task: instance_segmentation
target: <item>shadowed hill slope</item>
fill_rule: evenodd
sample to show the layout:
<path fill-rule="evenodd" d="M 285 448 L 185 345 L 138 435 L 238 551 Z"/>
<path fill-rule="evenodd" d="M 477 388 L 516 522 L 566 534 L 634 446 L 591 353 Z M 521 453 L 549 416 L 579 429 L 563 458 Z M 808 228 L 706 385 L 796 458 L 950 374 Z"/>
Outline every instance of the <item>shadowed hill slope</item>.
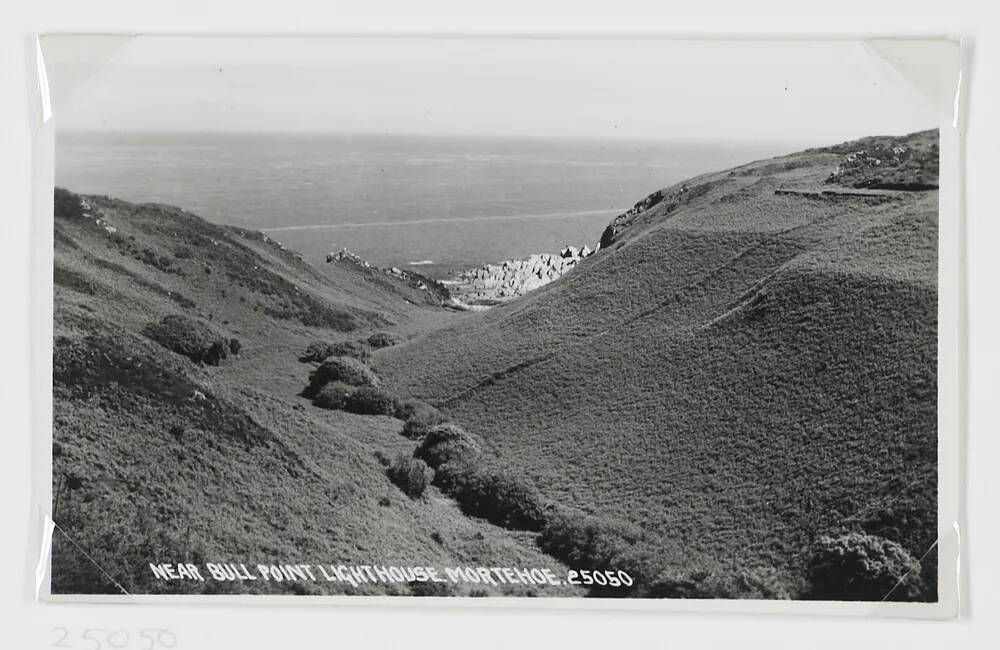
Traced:
<path fill-rule="evenodd" d="M 517 300 L 378 353 L 377 361 L 392 389 L 430 401 L 489 441 L 507 463 L 520 466 L 548 497 L 591 513 L 623 517 L 653 533 L 653 550 L 675 569 L 776 566 L 801 575 L 805 549 L 819 534 L 856 529 L 897 540 L 918 559 L 931 551 L 936 534 L 936 436 L 937 192 L 830 190 L 846 157 L 873 144 L 868 140 L 767 160 L 696 178 L 653 194 L 607 227 L 600 251 L 560 279 Z M 936 186 L 936 131 L 877 141 L 878 146 L 917 152 L 901 159 L 890 179 L 893 187 Z M 924 560 L 924 575 L 934 577 L 932 552 Z"/>
<path fill-rule="evenodd" d="M 412 593 L 407 585 L 351 587 L 342 583 L 166 582 L 153 580 L 149 562 L 330 563 L 418 566 L 526 566 L 565 569 L 536 549 L 532 539 L 466 516 L 433 488 L 421 500 L 408 497 L 387 478 L 384 459 L 413 452 L 415 443 L 399 435 L 404 423 L 392 417 L 359 415 L 315 408 L 299 395 L 311 368 L 296 360 L 311 341 L 362 341 L 377 330 L 403 337 L 460 316 L 439 308 L 436 297 L 382 274 L 350 264 L 329 264 L 318 270 L 259 233 L 211 224 L 178 208 L 130 203 L 56 190 L 53 403 L 53 556 L 53 593 L 182 593 L 187 592 Z M 545 595 L 573 593 L 572 587 L 546 589 Z M 504 591 L 525 592 L 527 587 L 504 587 Z"/>

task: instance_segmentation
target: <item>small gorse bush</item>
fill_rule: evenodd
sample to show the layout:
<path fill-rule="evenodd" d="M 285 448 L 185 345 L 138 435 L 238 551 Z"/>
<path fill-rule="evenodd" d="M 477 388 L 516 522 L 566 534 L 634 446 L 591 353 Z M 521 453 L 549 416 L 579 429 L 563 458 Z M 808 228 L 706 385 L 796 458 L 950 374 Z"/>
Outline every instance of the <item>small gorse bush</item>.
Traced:
<path fill-rule="evenodd" d="M 327 384 L 320 388 L 313 398 L 313 404 L 319 407 L 329 409 L 344 409 L 356 387 L 350 385 L 339 381 L 335 381 Z"/>
<path fill-rule="evenodd" d="M 399 454 L 386 470 L 389 479 L 407 495 L 411 498 L 420 498 L 431 483 L 434 472 L 424 461 L 405 454 Z"/>
<path fill-rule="evenodd" d="M 402 434 L 409 439 L 413 440 L 422 439 L 432 427 L 446 422 L 447 418 L 444 414 L 434 407 L 419 400 L 410 399 L 399 403 L 395 416 L 405 422 Z"/>
<path fill-rule="evenodd" d="M 350 412 L 365 415 L 394 415 L 397 407 L 397 401 L 391 394 L 379 388 L 372 386 L 361 386 L 351 393 L 347 398 L 343 408 Z"/>
<path fill-rule="evenodd" d="M 822 536 L 814 545 L 807 569 L 807 597 L 818 600 L 862 601 L 905 601 L 919 599 L 923 586 L 920 576 L 920 563 L 904 548 L 896 542 L 880 537 L 863 533 L 855 532 L 836 536 Z"/>
<path fill-rule="evenodd" d="M 217 365 L 228 356 L 231 349 L 230 340 L 214 330 L 211 326 L 197 319 L 183 315 L 176 314 L 166 316 L 157 323 L 149 323 L 144 330 L 144 334 L 161 345 L 198 363 Z"/>
<path fill-rule="evenodd" d="M 337 381 L 354 386 L 375 386 L 379 385 L 379 379 L 373 370 L 359 360 L 349 357 L 332 357 L 327 359 L 315 370 L 309 375 L 309 384 L 303 394 L 308 397 L 314 397 L 322 387 L 333 381 Z"/>

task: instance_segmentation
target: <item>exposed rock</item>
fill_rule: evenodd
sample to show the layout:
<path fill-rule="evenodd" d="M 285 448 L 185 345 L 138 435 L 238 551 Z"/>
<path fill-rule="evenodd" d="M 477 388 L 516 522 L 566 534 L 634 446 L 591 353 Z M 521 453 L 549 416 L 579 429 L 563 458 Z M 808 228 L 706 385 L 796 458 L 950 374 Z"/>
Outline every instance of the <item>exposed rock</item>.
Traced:
<path fill-rule="evenodd" d="M 939 172 L 939 149 L 936 143 L 913 147 L 891 142 L 872 142 L 867 146 L 847 153 L 827 179 L 827 183 L 856 188 L 887 189 L 910 191 L 937 189 Z"/>
<path fill-rule="evenodd" d="M 557 279 L 577 266 L 579 262 L 595 252 L 587 246 L 581 248 L 566 246 L 557 254 L 535 254 L 523 259 L 511 259 L 462 272 L 456 279 L 446 282 L 456 303 L 463 306 L 480 307 L 502 303 L 523 295 Z"/>
<path fill-rule="evenodd" d="M 606 248 L 616 241 L 621 231 L 629 226 L 636 216 L 646 211 L 662 202 L 665 197 L 663 190 L 658 190 L 637 203 L 629 210 L 615 218 L 605 229 L 598 244 L 598 249 L 602 248 Z M 686 190 L 682 187 L 681 192 Z"/>
<path fill-rule="evenodd" d="M 337 261 L 348 261 L 366 268 L 372 268 L 372 265 L 366 260 L 350 251 L 346 247 L 337 252 L 331 252 L 327 254 L 326 259 L 327 263 L 331 263 Z"/>

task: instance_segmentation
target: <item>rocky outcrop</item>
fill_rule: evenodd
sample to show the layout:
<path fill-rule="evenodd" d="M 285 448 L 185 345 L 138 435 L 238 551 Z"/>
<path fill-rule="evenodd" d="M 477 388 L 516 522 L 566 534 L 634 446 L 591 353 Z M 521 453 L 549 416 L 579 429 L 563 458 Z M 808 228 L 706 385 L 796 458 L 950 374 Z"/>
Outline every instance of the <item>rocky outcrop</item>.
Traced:
<path fill-rule="evenodd" d="M 567 246 L 558 254 L 535 254 L 523 259 L 512 259 L 463 272 L 456 279 L 445 282 L 455 301 L 466 306 L 479 307 L 502 303 L 527 293 L 557 279 L 574 268 L 583 260 L 595 252 L 588 247 Z"/>
<path fill-rule="evenodd" d="M 415 272 L 394 267 L 384 268 L 377 267 L 346 248 L 342 248 L 340 251 L 327 253 L 326 262 L 331 264 L 336 263 L 353 265 L 381 277 L 388 278 L 402 282 L 411 289 L 417 290 L 427 295 L 434 302 L 440 304 L 447 304 L 451 302 L 449 290 L 442 283 Z"/>
<path fill-rule="evenodd" d="M 827 179 L 827 183 L 846 187 L 914 191 L 937 189 L 939 180 L 939 148 L 936 142 L 924 143 L 918 141 L 912 146 L 889 140 L 871 142 L 867 146 L 847 153 Z"/>
<path fill-rule="evenodd" d="M 635 204 L 632 208 L 618 216 L 606 227 L 601 236 L 598 248 L 606 248 L 616 241 L 620 233 L 629 226 L 636 216 L 646 211 L 662 202 L 664 198 L 664 194 L 663 190 L 658 190 Z"/>
<path fill-rule="evenodd" d="M 330 251 L 326 257 L 326 262 L 329 263 L 344 261 L 350 262 L 365 268 L 374 268 L 368 261 L 350 251 L 346 247 L 336 252 Z"/>

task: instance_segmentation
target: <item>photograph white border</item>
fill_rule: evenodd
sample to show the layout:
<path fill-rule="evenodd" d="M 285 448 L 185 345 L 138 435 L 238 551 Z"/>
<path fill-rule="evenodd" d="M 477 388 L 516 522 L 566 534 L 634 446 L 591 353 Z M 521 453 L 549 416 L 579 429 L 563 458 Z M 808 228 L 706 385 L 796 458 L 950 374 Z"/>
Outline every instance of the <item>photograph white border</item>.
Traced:
<path fill-rule="evenodd" d="M 948 70 L 921 69 L 921 78 L 911 79 L 916 84 L 928 81 L 922 75 L 951 74 L 958 82 L 941 118 L 941 167 L 939 225 L 938 346 L 938 590 L 938 603 L 611 599 L 567 598 L 420 598 L 365 596 L 176 596 L 128 595 L 116 596 L 56 595 L 48 592 L 49 547 L 52 531 L 51 511 L 52 347 L 52 190 L 54 183 L 54 128 L 46 78 L 42 45 L 36 41 L 36 87 L 33 93 L 33 191 L 31 305 L 31 362 L 34 527 L 31 544 L 38 552 L 35 591 L 37 598 L 55 603 L 120 603 L 259 605 L 322 605 L 490 608 L 653 611 L 750 614 L 865 616 L 948 619 L 961 613 L 964 573 L 960 570 L 965 436 L 962 410 L 966 394 L 964 352 L 965 348 L 963 235 L 964 231 L 961 122 L 964 114 L 962 75 L 965 62 L 956 39 L 945 39 L 957 48 L 954 60 L 935 59 Z M 941 39 L 899 38 L 900 47 L 912 47 L 914 43 L 941 44 Z M 472 38 L 538 38 L 539 34 L 468 35 Z M 721 40 L 725 35 L 691 39 L 663 36 L 673 40 Z M 394 35 L 338 34 L 351 37 L 386 38 Z M 824 38 L 802 36 L 811 40 L 855 40 L 849 37 Z M 878 39 L 879 46 L 892 48 L 892 39 Z M 252 34 L 216 34 L 221 37 Z"/>

